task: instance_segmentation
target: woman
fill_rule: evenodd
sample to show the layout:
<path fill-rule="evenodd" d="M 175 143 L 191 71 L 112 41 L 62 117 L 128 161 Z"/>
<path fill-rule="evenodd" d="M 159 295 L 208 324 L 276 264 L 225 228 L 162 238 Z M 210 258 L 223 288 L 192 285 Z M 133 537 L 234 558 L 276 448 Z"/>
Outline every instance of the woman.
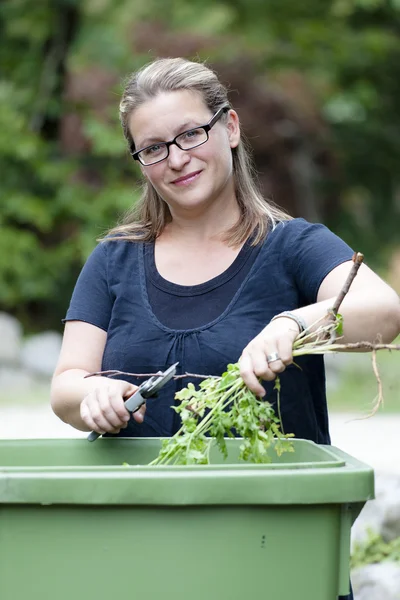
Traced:
<path fill-rule="evenodd" d="M 178 417 L 170 407 L 183 380 L 172 381 L 144 408 L 131 416 L 123 404 L 144 378 L 109 379 L 105 377 L 83 378 L 89 372 L 112 369 L 141 374 L 157 372 L 178 361 L 181 372 L 220 375 L 228 363 L 239 361 L 244 382 L 257 394 L 273 400 L 272 387 L 275 376 L 282 372 L 282 416 L 285 431 L 321 443 L 329 443 L 323 359 L 320 355 L 298 358 L 299 369 L 292 364 L 292 344 L 299 331 L 326 315 L 349 272 L 353 250 L 322 225 L 312 225 L 301 219 L 293 219 L 263 199 L 252 178 L 249 157 L 241 136 L 238 114 L 229 105 L 226 91 L 213 72 L 204 65 L 181 59 L 160 59 L 147 66 L 127 80 L 120 107 L 121 124 L 133 158 L 138 161 L 144 178 L 143 198 L 123 225 L 115 228 L 95 249 L 80 274 L 67 315 L 61 355 L 52 382 L 52 406 L 58 417 L 80 430 L 127 436 L 169 436 L 179 428 Z M 362 265 L 340 309 L 344 319 L 344 342 L 375 341 L 379 335 L 384 342 L 391 342 L 400 330 L 399 296 L 366 265 Z"/>
<path fill-rule="evenodd" d="M 206 66 L 181 59 L 163 59 L 152 63 L 128 79 L 120 107 L 123 130 L 133 158 L 139 162 L 144 179 L 143 197 L 124 225 L 115 228 L 93 251 L 80 275 L 68 310 L 62 349 L 52 384 L 52 407 L 59 417 L 79 430 L 126 436 L 171 436 L 179 427 L 178 416 L 171 408 L 175 392 L 183 385 L 181 379 L 170 382 L 143 408 L 131 417 L 123 404 L 143 379 L 136 377 L 113 379 L 99 376 L 85 379 L 87 373 L 111 369 L 143 374 L 163 370 L 178 361 L 181 372 L 221 375 L 228 363 L 239 361 L 244 382 L 258 395 L 273 399 L 273 379 L 281 372 L 281 411 L 285 431 L 321 443 L 329 443 L 323 356 L 306 356 L 296 359 L 300 369 L 292 364 L 292 343 L 300 331 L 326 315 L 349 273 L 353 250 L 322 225 L 312 225 L 301 219 L 293 219 L 263 199 L 253 181 L 248 154 L 241 136 L 238 115 L 229 104 L 226 90 Z M 366 266 L 362 265 L 340 309 L 344 319 L 344 342 L 375 341 L 378 336 L 388 343 L 400 332 L 400 306 L 397 294 Z"/>

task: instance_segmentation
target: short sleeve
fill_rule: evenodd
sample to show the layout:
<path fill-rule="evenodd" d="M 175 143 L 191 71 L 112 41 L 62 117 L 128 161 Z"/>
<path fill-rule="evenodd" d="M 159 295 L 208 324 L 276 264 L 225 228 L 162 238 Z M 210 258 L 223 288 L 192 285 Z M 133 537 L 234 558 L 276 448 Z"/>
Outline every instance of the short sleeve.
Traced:
<path fill-rule="evenodd" d="M 76 283 L 68 310 L 65 318 L 62 322 L 73 320 L 83 321 L 94 325 L 106 331 L 108 330 L 113 303 L 109 290 L 107 271 L 107 259 L 106 244 L 100 243 L 91 254 L 84 265 Z"/>
<path fill-rule="evenodd" d="M 288 270 L 290 271 L 301 294 L 308 304 L 316 302 L 319 288 L 322 282 L 329 272 L 342 263 L 352 259 L 354 252 L 343 240 L 323 225 L 309 223 L 303 219 L 296 219 L 286 222 L 288 241 L 285 245 L 284 257 Z"/>

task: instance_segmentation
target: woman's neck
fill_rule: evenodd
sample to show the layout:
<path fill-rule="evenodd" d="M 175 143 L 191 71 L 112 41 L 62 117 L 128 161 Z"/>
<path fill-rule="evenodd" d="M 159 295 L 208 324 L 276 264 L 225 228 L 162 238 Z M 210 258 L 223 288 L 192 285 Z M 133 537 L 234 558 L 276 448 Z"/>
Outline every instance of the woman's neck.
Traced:
<path fill-rule="evenodd" d="M 190 245 L 194 245 L 208 241 L 213 241 L 221 240 L 226 232 L 236 224 L 240 218 L 240 210 L 236 198 L 233 201 L 225 203 L 222 207 L 215 204 L 202 210 L 189 210 L 171 211 L 172 220 L 166 226 L 163 233 L 161 235 L 164 239 L 173 237 L 183 243 L 187 242 Z"/>

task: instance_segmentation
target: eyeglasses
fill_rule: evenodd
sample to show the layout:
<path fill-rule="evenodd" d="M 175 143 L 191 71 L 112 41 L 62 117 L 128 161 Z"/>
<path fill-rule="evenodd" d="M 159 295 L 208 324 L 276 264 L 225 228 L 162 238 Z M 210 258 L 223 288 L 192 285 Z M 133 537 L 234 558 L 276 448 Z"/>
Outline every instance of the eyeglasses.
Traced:
<path fill-rule="evenodd" d="M 217 112 L 206 125 L 200 126 L 186 131 L 180 134 L 170 141 L 153 144 L 137 151 L 133 151 L 133 145 L 131 145 L 131 154 L 134 160 L 138 160 L 143 166 L 149 166 L 165 160 L 169 155 L 169 149 L 171 145 L 175 145 L 182 150 L 190 150 L 199 146 L 208 141 L 209 137 L 209 132 L 218 120 L 229 110 L 229 106 L 225 106 L 220 109 Z"/>

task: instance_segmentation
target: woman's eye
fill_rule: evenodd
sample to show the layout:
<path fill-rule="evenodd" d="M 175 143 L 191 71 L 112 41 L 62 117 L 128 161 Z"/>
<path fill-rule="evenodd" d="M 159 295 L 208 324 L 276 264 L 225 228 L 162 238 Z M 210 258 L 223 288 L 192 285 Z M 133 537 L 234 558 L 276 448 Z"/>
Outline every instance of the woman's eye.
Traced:
<path fill-rule="evenodd" d="M 193 139 L 200 135 L 201 134 L 201 130 L 199 129 L 194 129 L 185 133 L 184 135 L 186 139 Z"/>
<path fill-rule="evenodd" d="M 152 156 L 156 156 L 164 151 L 165 145 L 163 144 L 159 144 L 147 148 L 143 151 L 143 155 L 146 157 Z"/>

